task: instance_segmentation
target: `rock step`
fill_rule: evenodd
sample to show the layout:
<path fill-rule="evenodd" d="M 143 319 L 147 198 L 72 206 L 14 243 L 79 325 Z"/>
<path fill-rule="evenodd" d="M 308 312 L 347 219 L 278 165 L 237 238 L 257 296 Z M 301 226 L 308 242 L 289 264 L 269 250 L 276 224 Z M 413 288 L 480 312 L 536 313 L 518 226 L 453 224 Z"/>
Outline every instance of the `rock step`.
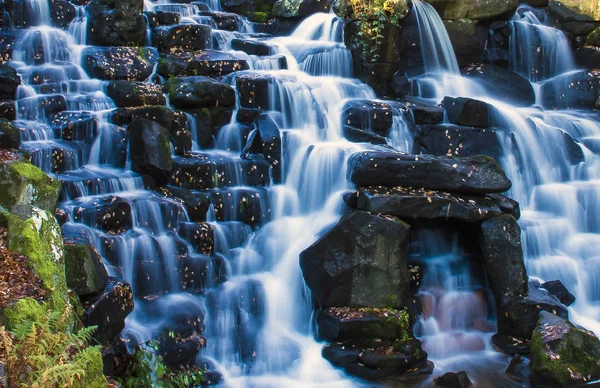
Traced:
<path fill-rule="evenodd" d="M 226 75 L 237 71 L 249 69 L 248 62 L 244 59 L 229 53 L 210 49 L 196 50 L 173 50 L 167 55 L 161 58 L 158 65 L 157 73 L 167 78 L 174 75 L 181 76 L 205 76 L 216 77 Z"/>
<path fill-rule="evenodd" d="M 128 170 L 116 169 L 112 169 L 105 166 L 100 167 L 88 165 L 75 171 L 71 171 L 56 175 L 61 182 L 62 186 L 60 197 L 60 201 L 64 201 L 71 200 L 82 197 L 116 193 L 122 191 L 127 191 L 146 188 L 153 186 L 153 182 L 149 177 L 140 175 Z"/>
<path fill-rule="evenodd" d="M 20 148 L 31 155 L 31 162 L 42 170 L 47 173 L 58 173 L 77 169 L 84 165 L 87 161 L 89 150 L 89 146 L 82 142 L 67 142 L 59 140 L 43 140 L 41 141 L 29 141 L 21 143 Z"/>

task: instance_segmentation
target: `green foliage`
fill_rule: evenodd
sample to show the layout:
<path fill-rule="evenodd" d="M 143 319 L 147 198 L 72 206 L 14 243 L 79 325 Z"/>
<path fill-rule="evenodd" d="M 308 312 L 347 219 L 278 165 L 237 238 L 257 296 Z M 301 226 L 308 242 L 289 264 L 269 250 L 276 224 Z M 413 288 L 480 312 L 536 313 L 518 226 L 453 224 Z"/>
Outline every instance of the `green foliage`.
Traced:
<path fill-rule="evenodd" d="M 156 341 L 151 341 L 144 346 L 140 348 L 133 354 L 123 377 L 118 380 L 123 388 L 142 388 L 146 387 L 163 388 L 182 388 L 195 387 L 201 385 L 204 380 L 203 371 L 195 367 L 181 368 L 175 370 L 168 367 L 162 362 L 162 357 L 153 353 L 158 349 L 158 345 Z M 176 335 L 170 331 L 169 336 Z"/>
<path fill-rule="evenodd" d="M 50 387 L 55 388 L 85 387 L 98 388 L 105 386 L 105 379 L 102 373 L 102 360 L 99 346 L 88 346 L 95 327 L 84 328 L 75 333 L 63 331 L 64 323 L 70 313 L 67 309 L 64 313 L 54 312 L 40 316 L 38 321 L 26 320 L 16 325 L 11 332 L 7 332 L 4 327 L 0 327 L 0 347 L 4 349 L 6 378 L 9 386 L 14 387 L 46 388 Z"/>

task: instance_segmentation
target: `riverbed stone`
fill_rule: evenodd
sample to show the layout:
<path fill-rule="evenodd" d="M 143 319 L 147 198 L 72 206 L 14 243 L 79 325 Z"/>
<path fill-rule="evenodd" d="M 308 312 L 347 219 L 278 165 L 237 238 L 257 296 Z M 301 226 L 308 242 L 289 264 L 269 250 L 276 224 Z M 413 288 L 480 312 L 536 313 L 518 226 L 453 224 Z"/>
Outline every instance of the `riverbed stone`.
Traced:
<path fill-rule="evenodd" d="M 491 107 L 488 103 L 474 99 L 460 97 L 456 98 L 445 96 L 442 103 L 446 111 L 448 119 L 451 123 L 458 125 L 485 128 L 490 127 L 493 107 Z"/>
<path fill-rule="evenodd" d="M 144 81 L 150 77 L 158 60 L 158 53 L 155 48 L 149 47 L 86 47 L 82 53 L 82 67 L 91 78 L 96 78 L 104 80 L 121 80 Z"/>
<path fill-rule="evenodd" d="M 451 156 L 466 157 L 480 155 L 490 156 L 498 161 L 503 152 L 495 129 L 491 128 L 481 128 L 443 124 L 439 125 L 422 125 L 418 127 L 418 132 L 414 140 L 412 154 L 429 154 L 437 156 Z"/>
<path fill-rule="evenodd" d="M 204 24 L 180 24 L 182 25 L 162 26 L 153 30 L 153 45 L 162 53 L 167 53 L 174 48 L 178 48 L 196 50 L 203 50 L 211 47 L 211 36 L 212 28 Z"/>
<path fill-rule="evenodd" d="M 105 88 L 106 95 L 114 101 L 117 107 L 132 107 L 152 105 L 162 105 L 166 104 L 166 100 L 159 85 L 149 84 L 137 81 L 110 81 Z"/>
<path fill-rule="evenodd" d="M 133 171 L 153 177 L 158 184 L 163 184 L 168 181 L 168 177 L 172 167 L 170 137 L 169 131 L 164 127 L 156 122 L 145 119 L 137 119 L 132 122 L 129 129 L 130 135 L 129 149 Z"/>
<path fill-rule="evenodd" d="M 406 248 L 410 229 L 409 225 L 395 218 L 372 215 L 363 211 L 357 211 L 342 217 L 338 224 L 325 233 L 319 240 L 300 254 L 300 263 L 306 283 L 312 291 L 313 300 L 316 306 L 326 307 L 343 306 L 370 307 L 374 308 L 387 307 L 400 308 L 407 305 L 409 293 L 409 278 L 406 260 Z"/>
<path fill-rule="evenodd" d="M 563 283 L 559 280 L 553 280 L 542 283 L 541 287 L 545 289 L 554 296 L 562 303 L 566 306 L 569 306 L 574 303 L 576 299 L 574 295 L 570 293 Z"/>
<path fill-rule="evenodd" d="M 169 95 L 169 99 L 172 105 L 178 109 L 201 109 L 206 107 L 219 106 L 224 107 L 233 106 L 235 103 L 235 91 L 227 84 L 205 76 L 190 76 L 188 77 L 175 77 L 167 81 L 163 90 Z"/>
<path fill-rule="evenodd" d="M 143 9 L 143 2 L 135 0 L 91 0 L 87 6 L 88 20 L 88 44 L 103 46 L 113 46 L 142 45 L 145 43 L 146 33 L 146 18 L 142 15 Z"/>
<path fill-rule="evenodd" d="M 175 76 L 205 76 L 214 77 L 223 76 L 238 71 L 250 69 L 247 61 L 229 53 L 209 49 L 201 50 L 190 50 L 178 49 L 171 51 L 168 55 L 161 57 L 158 64 L 157 73 L 167 78 Z"/>
<path fill-rule="evenodd" d="M 449 372 L 445 373 L 441 376 L 434 379 L 433 388 L 471 388 L 474 386 L 465 371 L 460 371 L 458 372 Z"/>

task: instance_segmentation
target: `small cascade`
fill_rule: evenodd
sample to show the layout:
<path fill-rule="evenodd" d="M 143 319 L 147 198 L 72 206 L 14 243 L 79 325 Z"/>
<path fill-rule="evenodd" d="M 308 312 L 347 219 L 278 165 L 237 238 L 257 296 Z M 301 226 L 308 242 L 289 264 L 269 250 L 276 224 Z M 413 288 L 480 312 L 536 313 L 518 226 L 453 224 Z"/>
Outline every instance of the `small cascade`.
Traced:
<path fill-rule="evenodd" d="M 85 6 L 76 6 L 76 16 L 70 24 L 68 28 L 68 32 L 70 33 L 74 40 L 76 45 L 85 45 L 87 42 L 87 29 L 88 19 Z"/>

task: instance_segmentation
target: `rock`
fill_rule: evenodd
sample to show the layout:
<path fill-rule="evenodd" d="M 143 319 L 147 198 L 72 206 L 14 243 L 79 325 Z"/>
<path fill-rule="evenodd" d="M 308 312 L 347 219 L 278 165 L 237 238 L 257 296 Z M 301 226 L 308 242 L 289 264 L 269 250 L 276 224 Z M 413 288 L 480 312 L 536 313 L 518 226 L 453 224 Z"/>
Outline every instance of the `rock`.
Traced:
<path fill-rule="evenodd" d="M 600 68 L 600 47 L 590 46 L 579 47 L 575 52 L 575 58 L 578 65 L 585 68 L 590 69 L 596 69 Z"/>
<path fill-rule="evenodd" d="M 568 290 L 560 280 L 547 281 L 549 282 L 542 283 L 542 288 L 546 289 L 550 294 L 554 296 L 562 303 L 566 306 L 569 306 L 574 303 L 576 299 L 574 295 L 569 292 Z"/>
<path fill-rule="evenodd" d="M 422 350 L 420 341 L 413 338 L 405 338 L 394 341 L 366 339 L 362 340 L 352 340 L 334 343 L 323 347 L 322 356 L 334 365 L 342 368 L 351 375 L 370 381 L 389 379 L 393 380 L 413 377 L 421 375 L 431 374 L 433 370 L 433 364 L 427 361 L 427 353 Z"/>
<path fill-rule="evenodd" d="M 523 257 L 521 242 L 520 240 L 521 230 L 515 219 L 510 215 L 501 215 L 485 221 L 481 224 L 480 244 L 482 251 L 482 262 L 492 285 L 492 290 L 496 299 L 499 300 L 506 295 L 522 296 L 527 294 L 528 284 L 528 279 Z"/>
<path fill-rule="evenodd" d="M 512 358 L 510 363 L 505 372 L 505 376 L 512 380 L 518 380 L 529 381 L 531 377 L 531 368 L 529 359 L 519 355 L 517 355 Z"/>
<path fill-rule="evenodd" d="M 92 335 L 98 342 L 105 345 L 113 342 L 119 335 L 125 326 L 125 318 L 133 311 L 134 303 L 132 292 L 130 285 L 123 280 L 112 278 L 99 297 L 81 301 L 85 310 L 82 319 L 83 323 L 87 326 L 98 326 Z"/>
<path fill-rule="evenodd" d="M 221 12 L 215 12 L 208 10 L 206 11 L 201 11 L 200 14 L 202 16 L 206 16 L 212 18 L 216 25 L 217 29 L 221 30 L 230 31 L 239 31 L 242 26 L 242 22 L 240 16 L 234 13 Z"/>
<path fill-rule="evenodd" d="M 491 158 L 483 156 L 464 158 L 436 157 L 428 155 L 409 155 L 393 152 L 379 152 L 370 151 L 356 153 L 350 157 L 348 168 L 348 179 L 359 187 L 374 186 L 427 188 L 437 190 L 446 190 L 466 194 L 482 194 L 508 191 L 511 183 L 495 161 Z"/>
<path fill-rule="evenodd" d="M 193 223 L 183 222 L 179 226 L 178 233 L 180 236 L 190 243 L 195 252 L 206 255 L 212 255 L 214 251 L 214 232 L 213 228 L 210 224 L 203 222 L 198 223 L 198 222 Z"/>
<path fill-rule="evenodd" d="M 254 148 L 260 152 L 271 166 L 272 175 L 274 184 L 281 183 L 282 175 L 281 165 L 282 157 L 282 143 L 280 131 L 274 120 L 268 114 L 261 114 L 256 120 L 257 132 L 253 142 L 248 141 L 252 149 L 252 143 L 254 143 Z M 245 153 L 246 149 L 242 152 Z"/>
<path fill-rule="evenodd" d="M 252 40 L 246 40 L 235 38 L 231 42 L 231 48 L 234 50 L 242 51 L 250 55 L 265 56 L 270 55 L 272 51 L 271 46 L 266 43 L 260 41 Z"/>
<path fill-rule="evenodd" d="M 545 107 L 562 109 L 567 108 L 579 108 L 594 109 L 596 101 L 600 95 L 600 70 L 592 70 L 588 71 L 570 72 L 553 78 L 541 84 L 540 94 L 542 105 Z"/>
<path fill-rule="evenodd" d="M 131 229 L 133 225 L 131 205 L 126 199 L 113 195 L 109 195 L 101 197 L 82 197 L 72 202 L 69 206 L 65 205 L 65 211 L 70 214 L 70 218 L 75 222 L 80 223 L 84 223 L 89 226 L 113 234 L 118 234 L 126 230 Z"/>
<path fill-rule="evenodd" d="M 549 15 L 556 18 L 561 21 L 566 22 L 577 22 L 600 21 L 600 8 L 595 0 L 570 0 L 552 1 L 549 1 Z"/>
<path fill-rule="evenodd" d="M 204 24 L 180 24 L 182 25 L 164 26 L 156 28 L 153 33 L 153 45 L 162 53 L 169 53 L 171 49 L 176 48 L 196 50 L 203 50 L 211 47 L 211 38 L 212 28 Z"/>
<path fill-rule="evenodd" d="M 498 194 L 487 194 L 485 198 L 489 199 L 497 205 L 501 210 L 503 212 L 512 216 L 517 220 L 519 219 L 521 214 L 520 211 L 520 206 L 518 202 L 512 199 L 502 195 Z"/>
<path fill-rule="evenodd" d="M 55 114 L 67 109 L 67 103 L 65 97 L 62 95 L 39 95 L 39 96 L 23 98 L 19 100 L 18 112 L 21 119 L 28 120 L 43 120 Z"/>
<path fill-rule="evenodd" d="M 530 340 L 523 338 L 517 338 L 509 335 L 505 335 L 496 333 L 492 337 L 492 342 L 495 348 L 499 351 L 509 355 L 529 355 Z"/>
<path fill-rule="evenodd" d="M 156 27 L 166 25 L 172 25 L 179 24 L 181 19 L 181 14 L 177 12 L 159 11 L 154 12 L 146 11 L 144 13 L 148 20 L 149 25 L 153 29 Z"/>
<path fill-rule="evenodd" d="M 269 92 L 270 78 L 262 74 L 240 74 L 236 79 L 236 87 L 239 97 L 240 104 L 243 108 L 252 109 L 258 109 L 265 110 L 270 108 L 270 97 Z"/>
<path fill-rule="evenodd" d="M 465 371 L 460 371 L 458 372 L 448 372 L 439 377 L 434 379 L 433 387 L 446 388 L 472 388 L 473 385 Z"/>
<path fill-rule="evenodd" d="M 21 79 L 16 70 L 9 66 L 4 64 L 0 64 L 0 100 L 14 100 L 16 97 L 16 92 L 18 87 L 21 83 Z"/>
<path fill-rule="evenodd" d="M 481 61 L 484 54 L 488 37 L 488 29 L 486 23 L 482 23 L 475 20 L 463 19 L 457 20 L 444 20 L 444 25 L 448 34 L 458 62 L 460 67 L 473 63 Z"/>
<path fill-rule="evenodd" d="M 393 74 L 392 81 L 392 91 L 394 97 L 404 97 L 410 94 L 411 85 L 410 81 L 406 75 L 406 72 L 402 71 L 399 71 Z"/>
<path fill-rule="evenodd" d="M 14 101 L 0 101 L 0 118 L 2 118 L 6 119 L 10 121 L 16 120 L 16 105 Z"/>
<path fill-rule="evenodd" d="M 94 141 L 98 133 L 99 121 L 97 115 L 91 112 L 79 111 L 64 111 L 53 115 L 49 125 L 60 134 L 59 138 L 69 141 L 83 141 L 91 145 Z"/>
<path fill-rule="evenodd" d="M 587 36 L 586 40 L 586 44 L 593 46 L 600 46 L 600 26 L 599 26 Z"/>
<path fill-rule="evenodd" d="M 119 80 L 144 81 L 150 77 L 158 60 L 158 54 L 155 48 L 137 47 L 86 47 L 82 53 L 82 66 L 87 73 L 92 78 L 98 78 L 104 80 Z"/>
<path fill-rule="evenodd" d="M 522 339 L 529 339 L 537 324 L 538 316 L 540 311 L 547 311 L 566 319 L 568 318 L 568 312 L 565 306 L 560 303 L 556 298 L 550 295 L 544 290 L 539 288 L 539 283 L 535 282 L 529 282 L 528 293 L 526 296 L 514 296 L 508 295 L 503 297 L 498 304 L 497 320 L 498 322 L 498 333 Z"/>
<path fill-rule="evenodd" d="M 408 98 L 399 99 L 397 107 L 407 110 L 409 112 L 408 119 L 417 125 L 439 124 L 443 122 L 444 116 L 444 109 L 437 105 L 431 104 L 430 102 L 416 98 L 406 97 Z"/>
<path fill-rule="evenodd" d="M 50 12 L 51 19 L 53 25 L 59 28 L 67 29 L 72 20 L 76 17 L 76 11 L 75 6 L 66 0 L 49 0 Z"/>
<path fill-rule="evenodd" d="M 341 120 L 342 124 L 381 135 L 386 136 L 393 123 L 393 112 L 391 106 L 387 103 L 368 100 L 351 100 L 346 103 L 342 109 L 342 116 Z"/>
<path fill-rule="evenodd" d="M 498 206 L 488 199 L 480 197 L 472 197 L 422 189 L 409 189 L 401 187 L 373 187 L 359 190 L 357 202 L 357 209 L 367 211 L 374 214 L 385 214 L 399 217 L 410 220 L 419 218 L 430 219 L 455 219 L 465 222 L 475 222 L 498 216 L 502 213 Z"/>
<path fill-rule="evenodd" d="M 531 367 L 533 374 L 553 384 L 563 387 L 572 387 L 581 386 L 600 378 L 600 341 L 592 332 L 575 327 L 572 323 L 561 317 L 542 311 L 531 340 Z"/>
<path fill-rule="evenodd" d="M 193 335 L 188 337 L 182 338 L 178 337 L 174 338 L 168 336 L 164 336 L 158 339 L 158 348 L 157 353 L 162 357 L 164 364 L 172 368 L 193 365 L 196 358 L 200 350 L 206 346 L 206 339 L 197 335 Z"/>
<path fill-rule="evenodd" d="M 149 84 L 136 81 L 110 81 L 105 88 L 105 92 L 115 103 L 119 107 L 132 107 L 152 105 L 166 105 L 166 100 L 159 85 Z"/>
<path fill-rule="evenodd" d="M 358 210 L 342 217 L 339 222 L 310 247 L 303 251 L 300 256 L 300 263 L 306 283 L 312 291 L 313 300 L 317 306 L 326 307 L 333 306 L 378 307 L 387 307 L 400 308 L 407 305 L 409 290 L 409 279 L 406 261 L 406 245 L 408 241 L 410 228 L 407 224 L 391 217 L 380 217 Z"/>
<path fill-rule="evenodd" d="M 9 209 L 18 204 L 24 204 L 31 205 L 49 212 L 51 215 L 54 211 L 60 190 L 60 181 L 51 178 L 36 166 L 22 160 L 13 160 L 0 163 L 0 206 Z"/>
<path fill-rule="evenodd" d="M 443 124 L 439 125 L 422 125 L 418 127 L 419 131 L 414 140 L 412 154 L 429 154 L 437 156 L 447 156 L 466 157 L 479 155 L 483 155 L 491 157 L 497 160 L 503 155 L 503 151 L 495 130 L 493 129 Z"/>
<path fill-rule="evenodd" d="M 405 337 L 410 334 L 410 326 L 408 312 L 404 310 L 336 307 L 317 310 L 317 323 L 319 336 L 329 341 L 340 341 L 352 339 L 376 338 L 394 340 Z"/>
<path fill-rule="evenodd" d="M 333 1 L 327 0 L 322 2 L 318 0 L 279 0 L 274 4 L 272 12 L 274 16 L 285 18 L 303 18 L 318 12 L 328 12 Z"/>
<path fill-rule="evenodd" d="M 108 274 L 104 265 L 100 254 L 90 241 L 90 237 L 85 230 L 80 229 L 78 233 L 74 231 L 69 232 L 69 236 L 64 236 L 64 249 L 65 271 L 67 283 L 68 287 L 74 291 L 78 296 L 84 296 L 99 293 L 108 285 Z M 65 227 L 75 229 L 74 224 Z"/>
<path fill-rule="evenodd" d="M 145 119 L 136 119 L 132 123 L 129 129 L 130 135 L 130 155 L 132 164 L 131 169 L 136 172 L 152 176 L 159 185 L 166 183 L 168 179 L 172 166 L 171 156 L 170 137 L 169 131 L 161 125 L 153 121 Z"/>
<path fill-rule="evenodd" d="M 212 106 L 233 106 L 235 103 L 235 91 L 228 85 L 222 82 L 203 76 L 194 76 L 192 77 L 176 77 L 168 80 L 164 87 L 165 93 L 168 93 L 170 102 L 173 106 L 179 109 L 199 109 Z"/>
<path fill-rule="evenodd" d="M 378 135 L 369 131 L 356 128 L 349 126 L 344 126 L 342 130 L 343 132 L 343 136 L 349 141 L 358 143 L 365 142 L 363 143 L 380 144 L 387 144 L 387 139 L 383 136 Z"/>
<path fill-rule="evenodd" d="M 489 94 L 500 100 L 514 105 L 525 106 L 529 106 L 535 104 L 535 93 L 530 83 L 527 79 L 520 75 L 495 65 L 479 63 L 467 67 L 462 70 L 461 74 L 466 77 L 473 79 L 486 89 Z"/>
<path fill-rule="evenodd" d="M 223 0 L 221 4 L 226 11 L 241 14 L 241 15 L 257 17 L 262 20 L 256 22 L 264 23 L 271 15 L 271 14 L 275 0 Z"/>
<path fill-rule="evenodd" d="M 446 96 L 443 100 L 442 104 L 446 110 L 448 119 L 452 123 L 457 125 L 487 128 L 491 126 L 491 119 L 493 108 L 488 103 L 478 100 L 460 97 L 456 98 Z"/>
<path fill-rule="evenodd" d="M 171 50 L 170 54 L 163 57 L 159 60 L 157 72 L 164 77 L 171 78 L 174 76 L 198 76 L 196 75 L 215 77 L 226 75 L 236 71 L 245 70 L 250 69 L 247 61 L 239 58 L 231 54 L 213 50 L 202 50 L 198 51 L 186 50 Z"/>
<path fill-rule="evenodd" d="M 146 35 L 146 18 L 142 15 L 143 9 L 143 2 L 135 0 L 124 0 L 116 2 L 113 0 L 91 0 L 87 6 L 88 20 L 88 29 L 87 34 L 88 40 L 88 44 L 102 46 L 124 46 L 135 45 L 140 46 L 145 43 Z"/>
<path fill-rule="evenodd" d="M 0 149 L 18 149 L 21 143 L 21 137 L 20 130 L 11 123 L 4 119 L 0 119 Z"/>
<path fill-rule="evenodd" d="M 470 2 L 459 2 L 451 0 L 427 0 L 436 10 L 440 15 L 443 20 L 458 20 L 462 19 L 481 20 L 486 20 L 507 18 L 513 15 L 519 5 L 519 0 L 477 0 Z"/>

